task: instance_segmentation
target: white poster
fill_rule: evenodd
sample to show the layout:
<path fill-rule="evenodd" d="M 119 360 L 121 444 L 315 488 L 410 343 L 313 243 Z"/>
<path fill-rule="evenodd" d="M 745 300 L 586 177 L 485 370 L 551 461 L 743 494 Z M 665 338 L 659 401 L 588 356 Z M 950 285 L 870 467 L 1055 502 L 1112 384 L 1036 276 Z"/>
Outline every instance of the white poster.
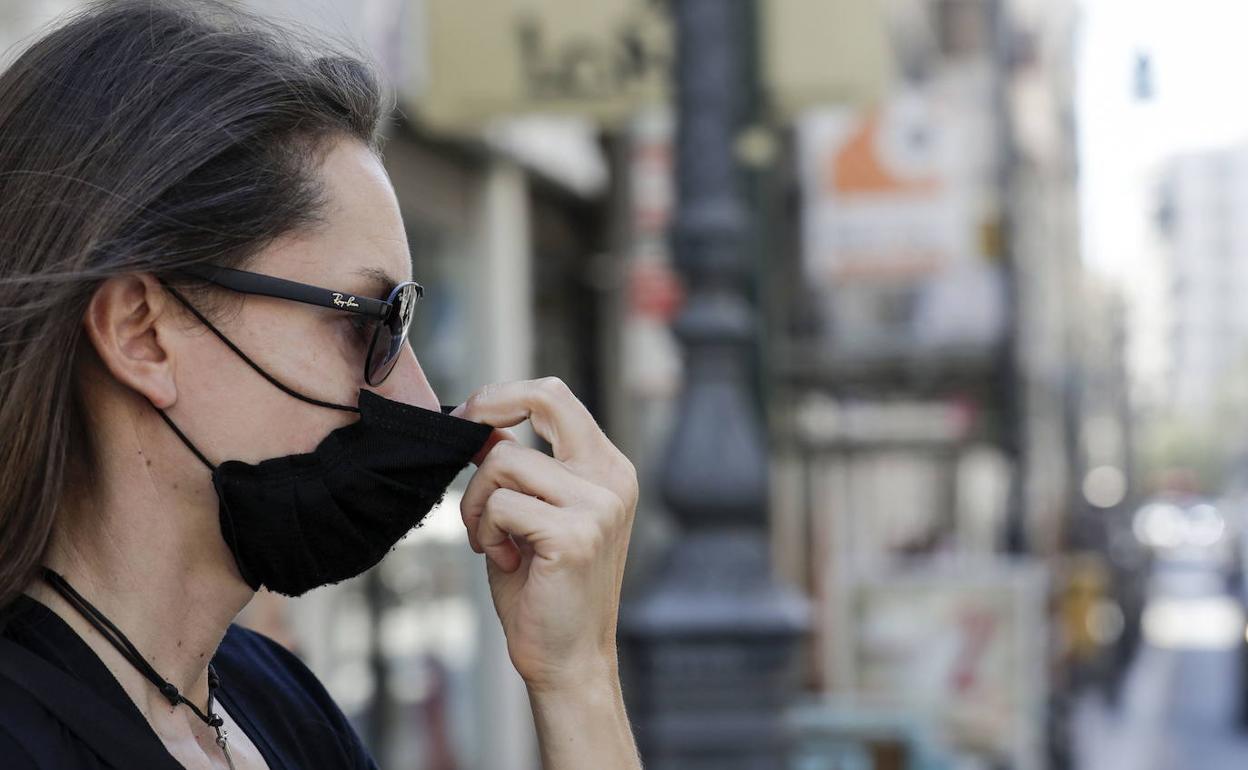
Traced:
<path fill-rule="evenodd" d="M 806 277 L 825 299 L 825 319 L 829 337 L 841 350 L 934 347 L 944 344 L 983 345 L 997 339 L 1003 327 L 1001 270 L 990 261 L 996 246 L 987 235 L 994 224 L 983 205 L 983 156 L 991 153 L 976 132 L 980 116 L 969 114 L 964 102 L 941 97 L 932 92 L 910 88 L 873 109 L 832 108 L 807 114 L 798 124 L 800 176 L 803 195 L 803 260 Z"/>
<path fill-rule="evenodd" d="M 863 580 L 856 588 L 854 671 L 854 695 L 863 702 L 906 708 L 931 717 L 942 726 L 946 738 L 961 748 L 1006 761 L 1019 770 L 1040 767 L 1043 748 L 1047 662 L 1046 626 L 1047 584 L 1043 568 L 1022 562 L 955 571 L 929 568 Z"/>

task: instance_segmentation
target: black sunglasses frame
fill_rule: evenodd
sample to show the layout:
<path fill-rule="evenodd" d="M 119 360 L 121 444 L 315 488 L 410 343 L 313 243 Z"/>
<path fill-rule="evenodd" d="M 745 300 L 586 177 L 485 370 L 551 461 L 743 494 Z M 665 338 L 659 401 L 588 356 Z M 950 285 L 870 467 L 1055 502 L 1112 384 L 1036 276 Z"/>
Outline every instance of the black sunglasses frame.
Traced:
<path fill-rule="evenodd" d="M 365 381 L 371 386 L 378 386 L 389 376 L 406 340 L 410 326 L 410 314 L 405 322 L 400 316 L 403 311 L 400 300 L 404 291 L 414 286 L 415 300 L 413 305 L 423 297 L 423 286 L 415 281 L 405 281 L 396 285 L 385 300 L 330 289 L 258 273 L 213 265 L 191 265 L 178 268 L 176 272 L 183 273 L 236 292 L 278 298 L 376 318 L 379 322 L 373 330 L 364 363 Z M 389 347 L 381 366 L 372 366 L 374 353 L 384 328 L 390 331 Z M 372 380 L 378 373 L 372 369 L 386 369 L 377 380 Z"/>

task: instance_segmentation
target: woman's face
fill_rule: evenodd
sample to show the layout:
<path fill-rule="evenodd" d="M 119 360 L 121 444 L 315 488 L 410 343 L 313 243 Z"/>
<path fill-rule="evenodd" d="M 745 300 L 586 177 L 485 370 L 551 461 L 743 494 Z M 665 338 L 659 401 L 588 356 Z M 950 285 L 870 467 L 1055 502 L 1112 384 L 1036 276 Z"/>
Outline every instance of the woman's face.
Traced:
<path fill-rule="evenodd" d="M 380 161 L 359 141 L 340 140 L 329 150 L 322 168 L 327 204 L 323 222 L 312 230 L 275 242 L 245 269 L 358 295 L 385 298 L 395 283 L 412 279 L 410 254 L 396 198 Z M 231 459 L 255 462 L 269 457 L 311 451 L 329 431 L 355 420 L 352 414 L 309 404 L 289 396 L 265 380 L 201 324 L 178 325 L 177 353 L 173 358 L 177 400 L 170 414 L 213 463 Z M 367 344 L 348 313 L 275 298 L 227 293 L 229 302 L 213 320 L 218 329 L 263 369 L 297 392 L 324 401 L 354 406 L 361 388 L 373 390 L 387 398 L 437 410 L 439 402 L 411 349 L 406 346 L 389 377 L 379 387 L 366 386 L 363 375 Z"/>

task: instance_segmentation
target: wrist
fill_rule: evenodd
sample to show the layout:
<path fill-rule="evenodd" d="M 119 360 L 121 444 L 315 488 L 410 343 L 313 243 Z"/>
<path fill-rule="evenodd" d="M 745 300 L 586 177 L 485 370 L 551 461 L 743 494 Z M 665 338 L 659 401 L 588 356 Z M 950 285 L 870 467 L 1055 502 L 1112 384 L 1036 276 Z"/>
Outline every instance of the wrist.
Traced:
<path fill-rule="evenodd" d="M 529 693 L 542 759 L 542 767 L 552 770 L 572 770 L 591 766 L 605 770 L 640 770 L 641 765 L 620 689 L 618 677 L 613 673 L 583 677 L 577 685 L 536 687 L 530 683 Z"/>
<path fill-rule="evenodd" d="M 610 693 L 618 696 L 620 687 L 619 682 L 618 663 L 614 655 L 604 655 L 580 662 L 574 665 L 566 665 L 547 671 L 540 675 L 525 678 L 525 684 L 530 696 L 551 699 L 575 700 L 580 695 L 592 693 Z"/>

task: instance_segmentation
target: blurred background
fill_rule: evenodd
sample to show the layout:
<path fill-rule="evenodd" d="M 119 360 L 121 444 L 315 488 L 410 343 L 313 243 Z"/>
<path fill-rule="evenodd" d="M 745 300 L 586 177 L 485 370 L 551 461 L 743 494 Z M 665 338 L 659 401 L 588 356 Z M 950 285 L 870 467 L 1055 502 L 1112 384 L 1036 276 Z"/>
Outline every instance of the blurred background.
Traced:
<path fill-rule="evenodd" d="M 643 481 L 619 625 L 625 697 L 647 767 L 824 770 L 1196 770 L 1248 764 L 1248 568 L 1248 223 L 1248 110 L 1239 74 L 1248 70 L 1248 5 L 1232 0 L 242 0 L 240 6 L 350 42 L 375 61 L 398 97 L 384 157 L 405 217 L 416 278 L 427 287 L 411 342 L 442 401 L 456 404 L 485 382 L 552 374 L 564 378 L 638 467 Z M 300 653 L 354 721 L 384 768 L 526 770 L 539 767 L 525 688 L 510 666 L 479 557 L 468 549 L 454 493 L 373 572 L 293 601 L 262 594 L 242 618 Z M 73 0 L 0 0 L 0 40 L 9 61 Z"/>

